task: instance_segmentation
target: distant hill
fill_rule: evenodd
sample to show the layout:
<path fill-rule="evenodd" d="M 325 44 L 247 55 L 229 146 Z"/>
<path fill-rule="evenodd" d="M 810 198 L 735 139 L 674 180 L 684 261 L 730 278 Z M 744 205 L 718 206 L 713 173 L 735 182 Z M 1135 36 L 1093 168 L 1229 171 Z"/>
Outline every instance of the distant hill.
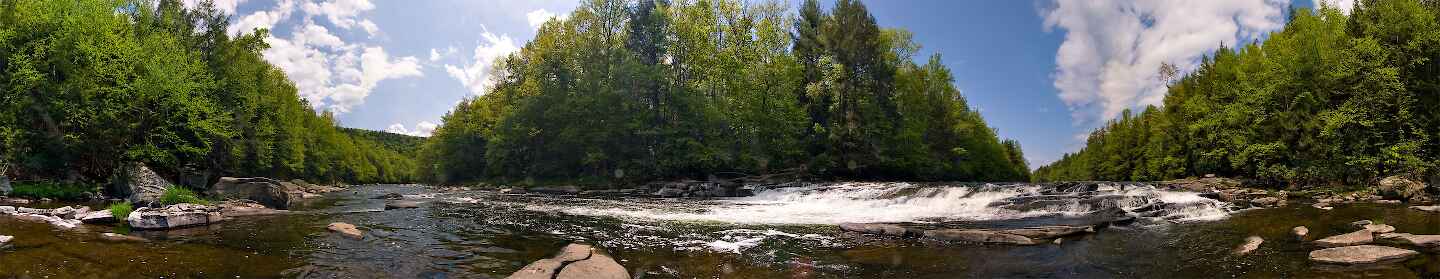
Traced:
<path fill-rule="evenodd" d="M 388 149 L 404 155 L 413 157 L 418 151 L 425 138 L 387 132 L 353 128 L 339 127 L 342 132 L 356 138 L 364 139 L 378 143 Z"/>

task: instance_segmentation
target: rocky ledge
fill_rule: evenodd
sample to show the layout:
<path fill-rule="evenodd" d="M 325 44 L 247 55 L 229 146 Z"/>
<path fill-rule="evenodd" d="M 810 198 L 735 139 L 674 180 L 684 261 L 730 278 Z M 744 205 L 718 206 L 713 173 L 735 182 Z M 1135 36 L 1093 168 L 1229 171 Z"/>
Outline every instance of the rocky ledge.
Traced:
<path fill-rule="evenodd" d="M 133 228 L 143 230 L 161 230 L 200 226 L 222 222 L 235 217 L 281 214 L 288 213 L 288 211 L 271 209 L 257 203 L 249 201 L 229 201 L 214 205 L 179 204 L 156 208 L 144 207 L 134 210 L 125 221 Z"/>
<path fill-rule="evenodd" d="M 920 237 L 934 240 L 954 242 L 985 244 L 1033 245 L 1055 242 L 1056 238 L 1095 232 L 1095 226 L 1046 226 L 1012 229 L 924 229 L 907 227 L 899 224 L 876 224 L 847 223 L 838 225 L 841 230 L 866 234 L 881 235 L 900 237 Z"/>
<path fill-rule="evenodd" d="M 631 278 L 627 270 L 607 254 L 589 245 L 579 244 L 571 244 L 564 247 L 555 257 L 539 260 L 526 266 L 506 278 L 512 279 L 624 279 Z"/>
<path fill-rule="evenodd" d="M 1350 246 L 1331 248 L 1313 251 L 1308 255 L 1311 260 L 1319 263 L 1352 265 L 1365 264 L 1374 264 L 1402 260 L 1419 255 L 1419 253 L 1414 251 L 1403 249 L 1383 246 L 1369 245 L 1360 245 L 1358 246 Z"/>
<path fill-rule="evenodd" d="M 81 224 L 88 223 L 105 223 L 105 221 L 113 222 L 113 217 L 107 217 L 111 215 L 108 210 L 96 211 L 92 211 L 89 207 L 81 206 L 69 206 L 53 209 L 40 209 L 20 207 L 4 206 L 0 206 L 0 215 L 8 215 L 20 220 L 34 222 L 47 223 L 59 228 L 66 229 L 77 229 Z"/>

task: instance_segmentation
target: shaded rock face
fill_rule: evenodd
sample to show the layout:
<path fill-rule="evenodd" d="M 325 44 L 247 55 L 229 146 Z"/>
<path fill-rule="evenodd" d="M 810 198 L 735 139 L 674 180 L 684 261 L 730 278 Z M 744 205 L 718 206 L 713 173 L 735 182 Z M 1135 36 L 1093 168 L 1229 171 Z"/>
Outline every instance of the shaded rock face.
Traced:
<path fill-rule="evenodd" d="M 123 168 L 122 175 L 116 183 L 115 191 L 118 197 L 124 197 L 131 203 L 143 206 L 154 205 L 159 205 L 159 199 L 163 194 L 166 188 L 174 186 L 174 184 L 166 180 L 144 165 L 136 165 Z"/>
<path fill-rule="evenodd" d="M 611 257 L 603 253 L 594 251 L 592 246 L 580 244 L 570 244 L 563 248 L 555 257 L 539 260 L 510 275 L 508 279 L 553 279 L 557 278 L 570 279 L 622 279 L 631 278 L 627 270 Z"/>
<path fill-rule="evenodd" d="M 1419 252 L 1403 249 L 1390 247 L 1370 245 L 1359 245 L 1324 249 L 1320 250 L 1312 251 L 1309 255 L 1310 260 L 1320 263 L 1349 265 L 1364 264 L 1372 264 L 1391 261 L 1396 261 L 1405 259 L 1419 255 Z"/>
<path fill-rule="evenodd" d="M 1424 198 L 1426 185 L 1421 182 L 1401 176 L 1391 176 L 1383 179 L 1379 182 L 1376 188 L 1380 195 L 1387 198 L 1391 198 L 1407 200 L 1416 200 Z"/>
<path fill-rule="evenodd" d="M 244 199 L 251 200 L 272 208 L 283 209 L 288 208 L 291 202 L 303 199 L 303 192 L 289 182 L 281 182 L 266 178 L 242 178 L 224 177 L 211 188 L 211 195 L 226 199 Z"/>
<path fill-rule="evenodd" d="M 143 207 L 132 212 L 126 220 L 132 228 L 143 230 L 160 230 L 199 226 L 220 222 L 225 220 L 219 208 L 192 204 L 177 204 L 160 208 L 153 208 Z"/>

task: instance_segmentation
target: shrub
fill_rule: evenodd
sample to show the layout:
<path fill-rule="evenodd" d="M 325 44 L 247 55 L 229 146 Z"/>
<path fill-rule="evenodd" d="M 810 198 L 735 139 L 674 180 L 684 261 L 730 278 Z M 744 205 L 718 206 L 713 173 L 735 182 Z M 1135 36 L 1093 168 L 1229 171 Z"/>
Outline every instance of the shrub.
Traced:
<path fill-rule="evenodd" d="M 133 205 L 127 202 L 118 202 L 110 205 L 108 210 L 110 211 L 113 217 L 119 220 L 123 220 L 127 218 L 129 214 L 133 211 Z"/>
<path fill-rule="evenodd" d="M 195 193 L 188 189 L 180 187 L 171 186 L 166 188 L 160 199 L 160 203 L 167 205 L 171 205 L 185 203 L 208 205 L 210 202 L 199 198 Z"/>
<path fill-rule="evenodd" d="M 94 187 L 90 185 L 82 184 L 73 184 L 45 181 L 34 181 L 30 182 L 13 182 L 13 187 L 12 196 L 36 199 L 43 198 L 48 198 L 60 200 L 82 200 L 90 197 L 90 194 Z"/>

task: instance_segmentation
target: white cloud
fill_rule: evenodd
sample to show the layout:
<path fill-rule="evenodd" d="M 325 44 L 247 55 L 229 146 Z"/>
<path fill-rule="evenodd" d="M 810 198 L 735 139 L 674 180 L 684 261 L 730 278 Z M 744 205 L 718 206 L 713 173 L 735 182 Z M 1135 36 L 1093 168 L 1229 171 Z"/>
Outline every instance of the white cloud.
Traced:
<path fill-rule="evenodd" d="M 552 18 L 557 18 L 562 21 L 568 19 L 568 14 L 564 15 L 558 15 L 554 13 L 548 11 L 544 9 L 539 9 L 526 13 L 526 17 L 529 24 L 532 28 L 538 28 L 546 22 Z"/>
<path fill-rule="evenodd" d="M 1166 86 L 1156 77 L 1161 62 L 1175 64 L 1185 71 L 1195 70 L 1201 57 L 1214 51 L 1222 44 L 1233 46 L 1240 42 L 1247 42 L 1284 26 L 1284 12 L 1290 0 L 1216 0 L 1194 1 L 1144 0 L 1056 0 L 1053 6 L 1043 12 L 1047 29 L 1057 27 L 1066 30 L 1065 39 L 1057 51 L 1054 84 L 1077 124 L 1094 125 L 1117 116 L 1125 109 L 1161 104 Z"/>
<path fill-rule="evenodd" d="M 365 19 L 358 22 L 359 26 L 372 38 L 378 36 L 379 32 L 379 28 L 375 23 L 368 19 Z"/>
<path fill-rule="evenodd" d="M 490 80 L 489 73 L 494 61 L 520 49 L 508 35 L 497 35 L 485 30 L 482 36 L 484 41 L 475 48 L 472 61 L 467 65 L 457 66 L 446 64 L 445 68 L 447 73 L 461 83 L 475 95 L 483 95 Z"/>
<path fill-rule="evenodd" d="M 306 15 L 299 19 L 300 25 L 292 28 L 288 39 L 273 35 L 265 40 L 272 46 L 262 53 L 266 60 L 280 68 L 296 85 L 300 95 L 318 109 L 344 113 L 363 103 L 380 81 L 391 79 L 422 76 L 418 59 L 411 56 L 393 58 L 381 47 L 346 41 L 330 32 L 328 28 L 315 23 L 312 17 L 325 15 L 338 26 L 342 22 L 349 22 L 368 30 L 377 28 L 367 19 L 356 19 L 356 12 L 374 8 L 366 1 L 341 1 L 305 4 Z M 243 18 L 236 26 L 251 26 L 270 27 L 290 16 L 295 5 L 289 0 L 279 2 L 273 10 L 256 12 Z"/>
<path fill-rule="evenodd" d="M 213 6 L 218 10 L 223 11 L 227 14 L 231 15 L 235 15 L 239 4 L 247 1 L 245 0 L 213 0 Z M 192 8 L 197 7 L 205 0 L 183 0 L 181 3 L 185 6 Z"/>
<path fill-rule="evenodd" d="M 363 25 L 369 25 L 373 27 L 374 23 L 364 23 L 369 20 L 357 19 L 360 13 L 375 9 L 375 5 L 368 0 L 332 0 L 334 1 L 314 2 L 310 2 L 303 5 L 302 8 L 306 13 L 312 16 L 324 16 L 333 24 L 338 27 L 345 29 L 349 29 L 358 25 L 364 28 L 368 28 Z"/>
<path fill-rule="evenodd" d="M 416 125 L 414 130 L 407 129 L 405 125 L 399 123 L 395 123 L 389 126 L 384 130 L 387 132 L 422 137 L 428 137 L 432 135 L 434 131 L 438 126 L 437 124 L 427 121 L 422 121 Z"/>
<path fill-rule="evenodd" d="M 294 1 L 290 0 L 281 0 L 273 10 L 263 11 L 259 11 L 239 18 L 229 29 L 232 35 L 242 33 L 248 33 L 257 28 L 264 28 L 271 29 L 280 21 L 290 16 L 295 6 Z"/>
<path fill-rule="evenodd" d="M 1355 4 L 1355 0 L 1312 0 L 1312 4 L 1317 8 L 1323 5 L 1321 4 L 1326 4 L 1339 10 L 1348 15 L 1351 11 Z"/>
<path fill-rule="evenodd" d="M 429 60 L 433 62 L 452 55 L 458 51 L 454 46 L 449 46 L 442 51 L 434 48 L 430 49 Z"/>

